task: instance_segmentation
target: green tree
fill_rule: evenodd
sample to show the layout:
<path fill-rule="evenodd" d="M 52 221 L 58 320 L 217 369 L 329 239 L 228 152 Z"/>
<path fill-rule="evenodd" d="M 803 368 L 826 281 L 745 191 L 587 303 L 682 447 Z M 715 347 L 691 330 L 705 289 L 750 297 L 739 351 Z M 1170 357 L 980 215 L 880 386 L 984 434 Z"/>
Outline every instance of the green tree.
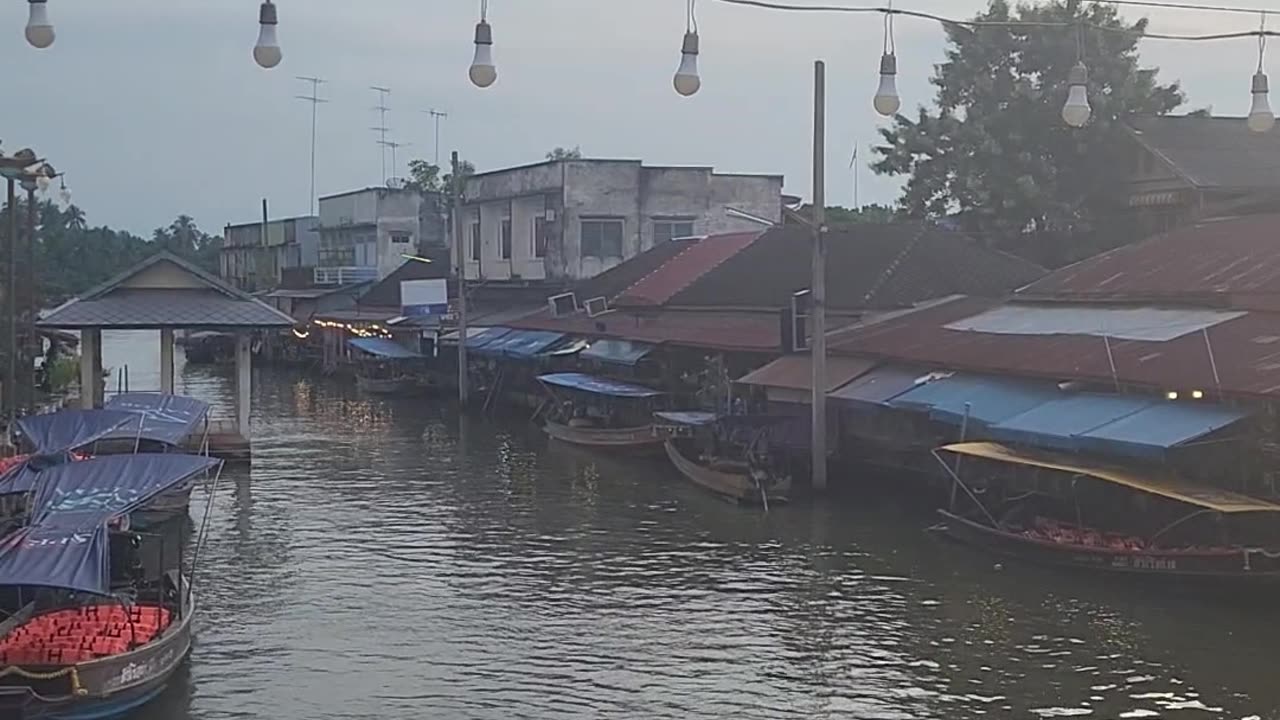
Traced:
<path fill-rule="evenodd" d="M 1007 0 L 994 0 L 974 21 L 1067 24 L 1079 29 L 1040 26 L 963 28 L 948 25 L 946 59 L 933 74 L 936 110 L 921 108 L 914 119 L 898 114 L 891 127 L 880 130 L 885 142 L 874 149 L 880 158 L 872 167 L 879 174 L 908 177 L 898 206 L 911 217 L 958 214 L 967 229 L 1001 241 L 1032 231 L 1074 232 L 1087 229 L 1112 208 L 1122 176 L 1115 159 L 1125 156 L 1128 140 L 1122 119 L 1131 114 L 1165 114 L 1178 107 L 1185 100 L 1177 84 L 1157 84 L 1157 69 L 1140 67 L 1136 46 L 1147 25 L 1144 19 L 1128 25 L 1113 6 L 1079 0 L 1058 0 L 1010 9 Z M 1088 96 L 1093 109 L 1091 121 L 1080 130 L 1066 126 L 1060 115 L 1068 90 L 1067 77 L 1081 50 L 1089 72 Z"/>
<path fill-rule="evenodd" d="M 857 208 L 849 208 L 841 206 L 828 206 L 825 210 L 825 221 L 828 226 L 860 224 L 888 224 L 900 219 L 899 215 L 892 207 L 874 204 L 870 204 Z M 810 203 L 801 206 L 798 212 L 803 215 L 811 217 L 813 207 Z"/>
<path fill-rule="evenodd" d="M 452 181 L 452 173 L 442 173 L 442 168 L 434 163 L 419 159 L 409 161 L 408 167 L 410 176 L 406 184 L 407 188 L 416 190 L 421 193 L 436 192 L 443 192 L 448 189 Z M 459 177 L 466 178 L 475 173 L 475 165 L 462 159 L 459 163 Z"/>
<path fill-rule="evenodd" d="M 575 146 L 571 149 L 558 146 L 545 154 L 546 160 L 552 161 L 571 160 L 581 159 L 584 156 L 579 146 Z"/>

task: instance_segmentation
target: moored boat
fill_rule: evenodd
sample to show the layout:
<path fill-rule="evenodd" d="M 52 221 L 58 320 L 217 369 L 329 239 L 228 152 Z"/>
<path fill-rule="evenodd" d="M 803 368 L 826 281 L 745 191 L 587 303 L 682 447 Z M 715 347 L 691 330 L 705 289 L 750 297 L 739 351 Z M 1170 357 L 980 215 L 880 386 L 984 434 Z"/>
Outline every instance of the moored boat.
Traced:
<path fill-rule="evenodd" d="M 663 441 L 653 433 L 652 413 L 667 396 L 660 391 L 634 384 L 578 373 L 556 373 L 542 376 L 538 378 L 551 395 L 550 406 L 543 429 L 554 439 L 586 447 L 637 452 L 660 452 Z"/>
<path fill-rule="evenodd" d="M 1188 580 L 1227 580 L 1270 583 L 1280 581 L 1280 504 L 1220 488 L 1193 484 L 1179 478 L 1046 451 L 1009 447 L 995 443 L 977 442 L 945 446 L 934 453 L 954 481 L 958 498 L 974 510 L 973 517 L 954 510 L 939 510 L 942 521 L 935 529 L 954 540 L 1004 556 L 1048 566 L 1074 568 L 1106 573 Z M 1050 485 L 1055 474 L 1064 481 L 1056 484 L 1073 495 L 1093 484 L 1105 493 L 1106 503 L 1083 503 L 1073 496 L 1071 512 L 1052 512 L 1055 500 L 1039 493 L 1026 492 L 997 509 L 968 486 L 941 453 L 968 459 L 972 463 L 990 463 L 1035 471 L 1037 481 Z M 1116 518 L 1103 527 L 1084 524 L 1086 510 Z M 991 480 L 984 494 L 996 495 L 998 480 Z M 1145 512 L 1133 512 L 1126 500 L 1134 500 Z"/>
<path fill-rule="evenodd" d="M 732 501 L 742 504 L 769 506 L 786 502 L 792 485 L 790 476 L 769 460 L 767 445 L 768 426 L 775 420 L 737 416 L 722 416 L 705 412 L 657 412 L 655 416 L 655 432 L 663 439 L 667 456 L 680 473 L 695 484 Z"/>
<path fill-rule="evenodd" d="M 386 337 L 351 338 L 347 343 L 360 353 L 356 373 L 357 388 L 363 392 L 373 394 L 396 395 L 417 393 L 420 388 L 420 377 L 425 374 L 424 356 Z"/>

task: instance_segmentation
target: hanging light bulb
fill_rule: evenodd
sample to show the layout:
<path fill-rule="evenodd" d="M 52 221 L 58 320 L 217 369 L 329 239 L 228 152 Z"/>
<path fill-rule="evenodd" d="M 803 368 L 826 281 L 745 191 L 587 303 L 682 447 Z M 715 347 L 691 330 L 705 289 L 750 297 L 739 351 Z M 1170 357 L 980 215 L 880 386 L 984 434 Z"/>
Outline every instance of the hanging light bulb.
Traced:
<path fill-rule="evenodd" d="M 47 0 L 29 0 L 29 18 L 25 30 L 25 36 L 29 44 L 36 48 L 41 49 L 50 47 L 55 39 L 54 29 L 48 17 Z"/>
<path fill-rule="evenodd" d="M 1270 106 L 1268 97 L 1269 89 L 1268 77 L 1264 72 L 1259 71 L 1254 74 L 1252 81 L 1252 104 L 1247 120 L 1247 126 L 1252 132 L 1264 133 L 1269 131 L 1275 126 L 1275 116 Z"/>
<path fill-rule="evenodd" d="M 1092 110 L 1088 100 L 1087 93 L 1088 71 L 1083 62 L 1077 62 L 1068 75 L 1069 92 L 1067 100 L 1062 110 L 1062 118 L 1067 125 L 1076 128 L 1083 127 L 1089 120 Z"/>
<path fill-rule="evenodd" d="M 873 106 L 878 113 L 884 116 L 894 116 L 900 108 L 901 103 L 896 84 L 896 75 L 897 71 L 896 56 L 891 53 L 884 53 L 882 57 L 880 67 L 880 79 L 879 86 L 873 100 Z"/>
<path fill-rule="evenodd" d="M 260 33 L 256 44 L 253 50 L 253 56 L 256 63 L 263 68 L 269 69 L 278 66 L 282 60 L 282 53 L 277 36 L 278 15 L 276 7 L 271 0 L 264 0 L 260 8 Z"/>
<path fill-rule="evenodd" d="M 66 187 L 65 180 L 60 180 L 61 186 L 59 192 L 59 198 L 63 205 L 70 206 L 72 201 L 72 194 L 69 188 Z"/>
<path fill-rule="evenodd" d="M 685 32 L 682 48 L 682 56 L 680 64 L 673 78 L 673 84 L 677 93 L 683 96 L 692 96 L 699 91 L 701 83 L 698 71 L 698 59 L 700 42 L 698 33 L 694 31 Z"/>
<path fill-rule="evenodd" d="M 42 192 L 47 191 L 52 182 L 50 177 L 43 173 L 39 173 L 36 178 L 37 189 Z"/>
<path fill-rule="evenodd" d="M 475 55 L 469 70 L 469 76 L 472 83 L 478 87 L 483 88 L 489 87 L 495 83 L 497 78 L 497 73 L 492 54 L 492 29 L 482 13 L 482 18 L 476 26 L 475 33 Z"/>

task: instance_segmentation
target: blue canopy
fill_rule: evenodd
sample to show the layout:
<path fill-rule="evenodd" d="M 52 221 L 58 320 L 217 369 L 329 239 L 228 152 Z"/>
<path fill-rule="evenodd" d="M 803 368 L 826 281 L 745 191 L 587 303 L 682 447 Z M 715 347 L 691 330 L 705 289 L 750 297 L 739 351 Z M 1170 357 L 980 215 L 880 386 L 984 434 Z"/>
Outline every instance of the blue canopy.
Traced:
<path fill-rule="evenodd" d="M 515 358 L 532 358 L 562 339 L 565 334 L 551 331 L 521 330 L 514 330 L 476 350 L 477 354 L 488 355 L 498 355 Z"/>
<path fill-rule="evenodd" d="M 559 373 L 539 376 L 539 380 L 545 384 L 595 394 L 626 398 L 649 398 L 663 396 L 662 392 L 641 386 L 579 373 Z"/>
<path fill-rule="evenodd" d="M 926 410 L 936 420 L 960 424 L 967 414 L 970 420 L 986 424 L 996 423 L 1061 397 L 1061 393 L 1055 385 L 962 374 L 957 374 L 920 385 L 889 400 L 888 404 L 896 408 Z"/>
<path fill-rule="evenodd" d="M 599 339 L 592 342 L 589 347 L 580 354 L 580 358 L 627 366 L 634 366 L 654 349 L 653 345 L 647 343 L 610 339 Z"/>
<path fill-rule="evenodd" d="M 347 340 L 349 345 L 363 352 L 380 358 L 391 359 L 413 359 L 422 358 L 422 355 L 403 346 L 391 339 L 377 337 L 379 338 L 355 338 Z"/>
<path fill-rule="evenodd" d="M 17 421 L 19 430 L 38 455 L 81 448 L 107 436 L 123 426 L 131 425 L 136 432 L 141 416 L 135 413 L 116 410 L 67 410 L 53 413 L 24 417 Z"/>
<path fill-rule="evenodd" d="M 1155 404 L 1152 399 L 1138 396 L 1097 394 L 1087 393 L 1063 397 L 997 423 L 988 428 L 987 435 L 992 439 L 1056 449 L 1080 450 L 1080 437 L 1098 428 L 1134 414 Z"/>
<path fill-rule="evenodd" d="M 153 393 L 126 393 L 112 397 L 105 405 L 106 409 L 141 413 L 144 417 L 140 439 L 162 442 L 171 445 L 177 445 L 190 435 L 196 425 L 208 415 L 209 404 L 191 397 Z M 115 430 L 109 437 L 114 439 L 139 437 L 136 427 Z"/>
<path fill-rule="evenodd" d="M 675 425 L 696 426 L 704 426 L 714 424 L 720 417 L 717 413 L 700 411 L 671 411 L 669 412 L 657 412 L 653 415 L 660 421 Z"/>
<path fill-rule="evenodd" d="M 217 465 L 219 461 L 207 457 L 178 454 L 135 454 L 98 457 L 54 466 L 41 472 L 32 506 L 31 523 L 0 542 L 0 585 L 53 587 L 102 595 L 110 592 L 108 521 L 138 508 L 159 494 L 195 475 Z"/>
<path fill-rule="evenodd" d="M 1159 459 L 1170 449 L 1189 443 L 1246 418 L 1248 414 L 1229 408 L 1211 404 L 1166 402 L 1156 404 L 1082 434 L 1078 439 L 1083 448 L 1101 452 Z"/>
<path fill-rule="evenodd" d="M 512 332 L 510 328 L 502 327 L 491 327 L 473 335 L 468 334 L 465 345 L 468 350 L 477 350 Z"/>
<path fill-rule="evenodd" d="M 828 397 L 844 404 L 856 406 L 861 405 L 887 406 L 891 400 L 915 388 L 918 382 L 926 372 L 891 366 L 881 366 L 873 369 L 828 394 Z"/>

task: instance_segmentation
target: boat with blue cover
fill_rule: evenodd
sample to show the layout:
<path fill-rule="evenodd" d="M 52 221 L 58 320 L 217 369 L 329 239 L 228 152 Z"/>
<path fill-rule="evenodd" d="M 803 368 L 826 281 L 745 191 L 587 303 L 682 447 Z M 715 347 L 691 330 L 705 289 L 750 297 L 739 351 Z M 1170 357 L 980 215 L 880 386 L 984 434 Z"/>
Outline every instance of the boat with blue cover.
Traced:
<path fill-rule="evenodd" d="M 539 380 L 551 396 L 545 416 L 544 428 L 548 435 L 557 440 L 590 448 L 648 452 L 659 451 L 663 441 L 654 434 L 652 414 L 665 403 L 667 395 L 663 392 L 636 384 L 580 373 L 553 373 L 539 376 Z"/>

